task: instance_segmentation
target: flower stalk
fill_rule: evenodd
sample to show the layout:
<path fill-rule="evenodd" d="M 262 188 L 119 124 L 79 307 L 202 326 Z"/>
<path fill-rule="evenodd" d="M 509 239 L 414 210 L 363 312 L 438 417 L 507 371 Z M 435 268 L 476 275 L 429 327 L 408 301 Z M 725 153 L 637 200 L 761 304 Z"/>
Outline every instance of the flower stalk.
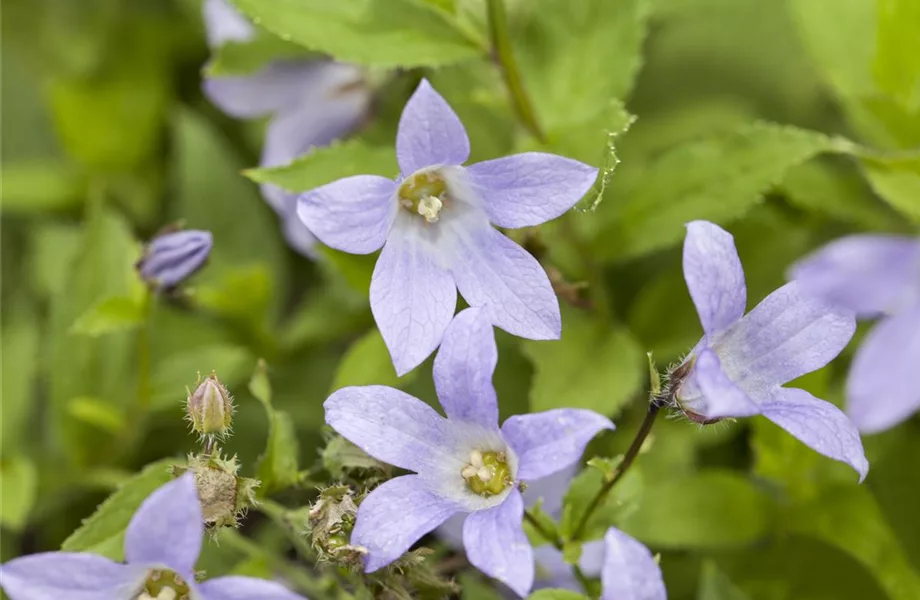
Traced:
<path fill-rule="evenodd" d="M 488 17 L 491 42 L 495 59 L 498 63 L 511 96 L 514 109 L 525 126 L 541 143 L 546 143 L 547 139 L 539 124 L 533 107 L 527 94 L 514 56 L 509 34 L 507 15 L 503 0 L 488 0 Z"/>

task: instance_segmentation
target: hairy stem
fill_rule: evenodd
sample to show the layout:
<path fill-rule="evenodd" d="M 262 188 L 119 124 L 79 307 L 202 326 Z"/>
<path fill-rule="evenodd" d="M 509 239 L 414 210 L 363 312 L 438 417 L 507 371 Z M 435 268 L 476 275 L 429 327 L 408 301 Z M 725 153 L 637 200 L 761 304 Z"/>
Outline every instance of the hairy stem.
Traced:
<path fill-rule="evenodd" d="M 593 514 L 603 503 L 609 493 L 616 484 L 626 473 L 638 455 L 644 442 L 651 430 L 660 411 L 660 403 L 653 400 L 649 405 L 647 413 L 642 423 L 615 474 L 604 485 L 598 492 L 582 516 L 576 528 L 572 537 L 577 540 L 583 535 L 590 519 Z"/>
<path fill-rule="evenodd" d="M 511 96 L 514 108 L 522 122 L 541 143 L 546 143 L 547 139 L 539 124 L 533 107 L 527 94 L 514 56 L 509 34 L 507 15 L 503 0 L 487 0 L 490 35 L 494 56 L 502 71 L 506 85 Z"/>

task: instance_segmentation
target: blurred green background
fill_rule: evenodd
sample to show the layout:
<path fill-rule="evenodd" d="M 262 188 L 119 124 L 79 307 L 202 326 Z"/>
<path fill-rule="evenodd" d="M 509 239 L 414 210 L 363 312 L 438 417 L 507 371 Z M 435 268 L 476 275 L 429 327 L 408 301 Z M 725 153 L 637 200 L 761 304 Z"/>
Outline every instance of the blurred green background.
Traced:
<path fill-rule="evenodd" d="M 327 252 L 314 263 L 287 249 L 274 213 L 242 171 L 258 163 L 264 123 L 234 121 L 209 104 L 201 93 L 202 68 L 209 59 L 197 2 L 182 0 L 6 0 L 2 24 L 2 458 L 0 464 L 2 559 L 58 547 L 109 493 L 147 463 L 182 456 L 197 446 L 182 418 L 186 389 L 214 369 L 236 398 L 235 434 L 226 446 L 250 475 L 267 442 L 268 420 L 246 385 L 259 358 L 266 360 L 282 427 L 295 431 L 301 470 L 318 464 L 323 399 L 343 384 L 390 384 L 433 402 L 430 361 L 398 380 L 368 310 L 367 287 L 374 259 Z M 453 105 L 470 131 L 474 161 L 541 146 L 598 165 L 610 176 L 601 201 L 538 229 L 513 233 L 556 275 L 563 306 L 563 339 L 536 343 L 497 332 L 501 357 L 495 379 L 503 415 L 563 406 L 590 407 L 614 417 L 619 430 L 598 440 L 589 452 L 606 456 L 624 449 L 643 414 L 647 349 L 662 366 L 678 359 L 702 334 L 679 269 L 684 221 L 710 219 L 733 232 L 748 279 L 749 308 L 781 284 L 790 262 L 834 237 L 856 231 L 917 232 L 920 208 L 920 5 L 914 0 L 542 0 L 508 2 L 514 49 L 548 141 L 541 145 L 516 122 L 499 71 L 474 45 L 457 60 L 420 54 L 412 61 L 367 58 L 348 37 L 331 44 L 298 27 L 297 18 L 323 20 L 311 1 L 289 0 L 294 41 L 367 66 L 376 90 L 373 114 L 352 144 L 327 153 L 328 172 L 306 160 L 300 168 L 316 186 L 364 165 L 347 163 L 356 147 L 390 152 L 399 110 L 423 74 Z M 894 430 L 864 439 L 872 468 L 861 487 L 850 470 L 812 452 L 763 418 L 702 428 L 680 420 L 661 421 L 638 465 L 642 489 L 610 519 L 660 553 L 671 599 L 920 599 L 920 421 L 915 417 Z M 132 311 L 99 313 L 101 303 L 142 293 L 132 268 L 146 239 L 175 220 L 215 234 L 211 264 L 194 279 L 194 307 L 159 301 L 145 324 Z M 486 39 L 482 1 L 410 0 L 457 20 L 473 39 Z M 857 339 L 839 360 L 799 384 L 841 406 L 843 376 Z M 211 545 L 202 560 L 210 575 L 257 568 L 240 549 Z M 284 543 L 254 516 L 245 531 L 282 552 Z M 268 0 L 244 0 L 276 34 L 281 26 Z M 465 598 L 490 593 L 471 576 L 463 580 Z M 245 50 L 224 56 L 226 73 L 240 69 Z M 336 0 L 341 6 L 386 6 L 386 0 Z"/>

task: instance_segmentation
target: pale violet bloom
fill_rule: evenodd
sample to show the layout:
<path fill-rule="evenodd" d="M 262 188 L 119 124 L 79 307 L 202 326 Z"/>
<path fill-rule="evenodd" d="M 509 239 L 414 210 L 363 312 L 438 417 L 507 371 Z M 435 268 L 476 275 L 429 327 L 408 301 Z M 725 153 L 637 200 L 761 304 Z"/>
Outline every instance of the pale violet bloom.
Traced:
<path fill-rule="evenodd" d="M 186 230 L 159 235 L 148 243 L 141 258 L 137 261 L 136 266 L 141 278 L 155 288 L 167 290 L 174 288 L 203 267 L 212 249 L 213 239 L 211 232 L 199 230 Z"/>
<path fill-rule="evenodd" d="M 540 479 L 568 467 L 579 459 L 587 443 L 600 431 L 614 427 L 608 419 L 589 410 L 563 409 L 510 417 L 499 428 L 496 392 L 491 381 L 498 355 L 492 327 L 483 309 L 471 308 L 459 313 L 449 327 L 434 363 L 434 382 L 446 419 L 427 404 L 400 391 L 382 386 L 347 387 L 337 391 L 325 402 L 326 423 L 374 458 L 415 473 L 390 480 L 373 490 L 360 504 L 350 543 L 367 549 L 365 569 L 371 573 L 395 561 L 423 536 L 457 513 L 467 514 L 463 527 L 463 543 L 470 563 L 523 597 L 532 588 L 534 577 L 534 552 L 522 528 L 524 504 L 517 482 Z"/>
<path fill-rule="evenodd" d="M 0 583 L 10 600 L 305 600 L 277 583 L 251 577 L 233 576 L 222 577 L 199 583 L 195 582 L 195 567 L 202 545 L 204 532 L 202 512 L 193 474 L 188 473 L 158 489 L 143 502 L 132 519 L 125 534 L 124 550 L 126 563 L 119 563 L 91 553 L 51 552 L 25 556 L 6 563 L 0 567 Z"/>
<path fill-rule="evenodd" d="M 369 254 L 382 248 L 370 286 L 371 309 L 399 374 L 404 374 L 422 362 L 437 347 L 455 311 L 458 289 L 470 306 L 481 307 L 495 325 L 515 335 L 532 339 L 558 339 L 561 329 L 559 307 L 549 279 L 538 261 L 492 226 L 515 228 L 537 225 L 556 218 L 574 206 L 592 187 L 598 170 L 578 161 L 546 153 L 525 153 L 464 166 L 471 150 L 464 126 L 446 101 L 424 79 L 403 109 L 396 140 L 396 153 L 401 174 L 395 180 L 371 175 L 348 177 L 303 194 L 297 213 L 324 244 L 349 253 Z"/>
<path fill-rule="evenodd" d="M 225 113 L 238 118 L 271 117 L 267 130 L 260 161 L 262 167 L 283 165 L 314 147 L 324 146 L 354 131 L 365 118 L 371 103 L 371 94 L 361 69 L 355 66 L 320 59 L 280 61 L 274 62 L 252 75 L 228 77 L 208 77 L 202 85 L 208 98 Z M 246 42 L 255 36 L 255 27 L 224 0 L 206 0 L 202 9 L 210 47 L 216 48 L 228 42 Z M 260 186 L 263 196 L 281 217 L 286 237 L 292 247 L 307 256 L 315 256 L 315 238 L 296 215 L 297 194 L 269 184 Z"/>
<path fill-rule="evenodd" d="M 832 304 L 854 312 L 861 318 L 881 318 L 879 322 L 866 337 L 853 359 L 846 385 L 846 411 L 863 433 L 878 433 L 899 424 L 920 409 L 920 388 L 918 376 L 920 365 L 920 238 L 877 235 L 854 235 L 834 241 L 798 263 L 791 269 L 791 276 L 805 290 Z"/>
<path fill-rule="evenodd" d="M 839 409 L 801 389 L 781 387 L 786 383 L 824 366 L 840 353 L 855 332 L 855 317 L 850 311 L 838 309 L 806 293 L 794 282 L 787 284 L 769 295 L 745 316 L 746 289 L 743 271 L 731 234 L 706 220 L 688 223 L 683 256 L 684 276 L 704 329 L 704 336 L 672 376 L 681 379 L 676 391 L 676 400 L 691 419 L 703 422 L 729 417 L 743 417 L 762 414 L 819 453 L 850 465 L 864 478 L 869 468 L 856 427 Z"/>
<path fill-rule="evenodd" d="M 588 578 L 602 576 L 603 592 L 600 600 L 663 600 L 666 596 L 661 572 L 654 558 L 645 546 L 618 530 L 610 528 L 604 539 L 586 542 L 582 546 L 579 567 Z M 535 568 L 534 590 L 550 588 L 584 592 L 574 572 L 574 567 L 564 561 L 562 552 L 549 543 L 533 549 Z M 577 463 L 550 476 L 529 482 L 523 496 L 525 506 L 532 506 L 541 500 L 543 509 L 552 517 L 558 518 L 562 510 L 564 497 L 578 468 Z M 462 548 L 462 530 L 465 514 L 451 516 L 436 532 L 451 545 L 456 548 Z"/>

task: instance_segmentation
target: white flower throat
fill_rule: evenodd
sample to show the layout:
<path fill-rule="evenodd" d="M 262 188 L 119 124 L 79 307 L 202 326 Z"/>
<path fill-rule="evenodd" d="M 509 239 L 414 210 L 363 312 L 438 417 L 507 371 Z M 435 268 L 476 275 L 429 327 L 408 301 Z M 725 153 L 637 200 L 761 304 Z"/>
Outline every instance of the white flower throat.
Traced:
<path fill-rule="evenodd" d="M 153 569 L 149 574 L 140 592 L 136 597 L 136 600 L 191 600 L 191 592 L 188 585 L 182 577 L 168 569 Z"/>
<path fill-rule="evenodd" d="M 441 212 L 448 202 L 447 185 L 443 177 L 436 171 L 423 171 L 414 174 L 404 180 L 398 191 L 398 200 L 401 206 L 409 212 L 421 216 L 428 224 L 433 224 L 439 221 Z"/>

